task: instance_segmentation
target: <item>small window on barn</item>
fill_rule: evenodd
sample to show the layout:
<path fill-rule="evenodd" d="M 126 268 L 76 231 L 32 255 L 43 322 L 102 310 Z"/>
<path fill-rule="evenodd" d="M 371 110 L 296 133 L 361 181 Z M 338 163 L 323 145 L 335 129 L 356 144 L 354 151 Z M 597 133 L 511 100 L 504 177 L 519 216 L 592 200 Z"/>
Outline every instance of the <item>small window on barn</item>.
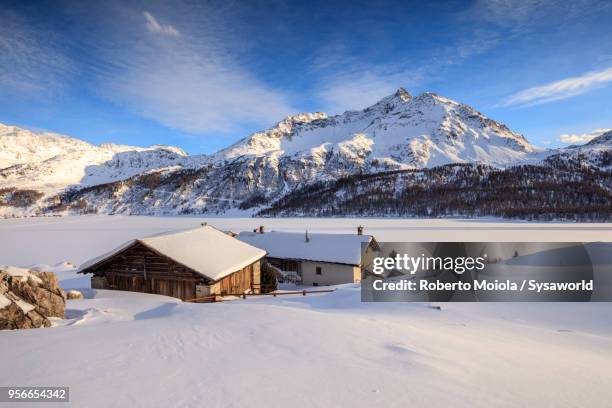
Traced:
<path fill-rule="evenodd" d="M 322 268 L 317 266 L 316 269 L 316 274 L 318 275 L 322 275 Z"/>
<path fill-rule="evenodd" d="M 314 283 L 311 285 L 315 286 L 319 286 L 320 285 L 316 282 L 312 282 Z"/>

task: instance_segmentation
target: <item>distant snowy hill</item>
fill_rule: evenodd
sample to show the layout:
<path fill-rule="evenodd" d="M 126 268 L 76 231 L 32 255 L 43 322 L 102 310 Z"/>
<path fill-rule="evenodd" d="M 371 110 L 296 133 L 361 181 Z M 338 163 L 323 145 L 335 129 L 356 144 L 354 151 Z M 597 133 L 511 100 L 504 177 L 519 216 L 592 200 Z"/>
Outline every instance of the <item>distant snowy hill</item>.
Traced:
<path fill-rule="evenodd" d="M 521 203 L 506 199 L 502 213 L 494 203 L 506 193 L 494 190 L 500 186 L 520 185 L 528 189 L 536 181 L 543 187 L 531 198 L 540 208 L 555 195 L 546 193 L 546 186 L 585 179 L 595 197 L 581 195 L 580 202 L 595 203 L 590 209 L 599 219 L 608 199 L 612 136 L 609 131 L 585 145 L 555 150 L 540 149 L 529 143 L 526 138 L 464 104 L 430 93 L 413 96 L 401 88 L 370 107 L 330 117 L 320 112 L 289 116 L 270 129 L 255 133 L 212 155 L 190 157 L 178 148 L 159 146 L 146 148 L 112 145 L 95 146 L 79 140 L 50 133 L 36 133 L 9 126 L 0 127 L 1 164 L 11 166 L 0 170 L 0 216 L 81 213 L 176 214 L 310 215 L 359 214 L 359 205 L 377 203 L 368 209 L 368 215 L 514 215 L 521 217 L 533 210 L 513 211 Z M 459 194 L 440 211 L 425 202 L 413 212 L 407 211 L 408 193 L 415 190 L 459 188 L 474 192 L 486 190 L 490 201 L 486 209 L 467 212 L 459 209 L 465 204 Z M 310 197 L 308 190 L 326 188 L 334 190 L 336 196 L 326 195 L 326 211 L 315 211 L 311 205 L 298 205 L 293 200 Z M 350 201 L 356 191 L 346 189 L 346 178 L 360 177 L 359 186 L 366 196 Z M 368 181 L 370 176 L 407 171 L 399 180 L 380 176 L 377 183 Z M 404 208 L 387 208 L 381 197 L 395 197 L 394 202 Z M 435 200 L 436 193 L 420 195 Z M 573 214 L 571 208 L 560 214 Z M 554 209 L 562 202 L 550 204 Z"/>
<path fill-rule="evenodd" d="M 193 161 L 181 148 L 167 146 L 153 146 L 146 148 L 112 144 L 93 145 L 78 139 L 53 133 L 36 133 L 25 129 L 0 124 L 0 188 L 13 187 L 32 189 L 47 193 L 56 193 L 70 186 L 88 186 L 122 180 L 152 169 L 179 165 L 183 166 Z"/>
<path fill-rule="evenodd" d="M 571 146 L 565 149 L 560 149 L 546 159 L 547 162 L 557 161 L 561 161 L 577 163 L 585 166 L 589 166 L 604 170 L 612 170 L 612 131 L 608 131 L 583 145 L 575 146 Z"/>

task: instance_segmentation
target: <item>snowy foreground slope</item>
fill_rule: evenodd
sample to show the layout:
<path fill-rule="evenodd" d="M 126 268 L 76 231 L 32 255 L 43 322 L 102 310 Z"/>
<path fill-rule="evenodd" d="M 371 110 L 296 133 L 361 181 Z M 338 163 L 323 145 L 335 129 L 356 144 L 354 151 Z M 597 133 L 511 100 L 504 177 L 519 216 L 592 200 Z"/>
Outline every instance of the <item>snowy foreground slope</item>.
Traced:
<path fill-rule="evenodd" d="M 439 304 L 441 311 L 420 303 L 361 303 L 357 285 L 342 285 L 334 294 L 256 298 L 213 304 L 189 304 L 167 297 L 124 292 L 83 290 L 89 299 L 67 301 L 68 319 L 56 322 L 56 328 L 0 333 L 0 385 L 69 385 L 73 407 L 288 407 L 451 407 L 532 406 L 553 407 L 608 407 L 612 398 L 612 303 L 502 304 Z M 188 227 L 204 220 L 194 218 L 108 217 L 71 217 L 46 219 L 0 220 L 0 263 L 26 265 L 67 261 L 78 263 L 129 237 Z M 456 220 L 340 219 L 331 220 L 295 219 L 268 220 L 264 219 L 207 219 L 221 228 L 244 231 L 262 223 L 269 229 L 351 232 L 360 223 L 380 240 L 612 240 L 611 224 L 537 224 Z M 61 284 L 66 288 L 87 287 L 87 278 L 75 277 L 73 264 L 59 264 Z"/>
<path fill-rule="evenodd" d="M 370 406 L 401 407 L 580 406 L 607 407 L 612 397 L 612 329 L 610 304 L 444 304 L 439 311 L 426 304 L 361 304 L 358 287 L 347 285 L 330 294 L 243 300 L 212 304 L 189 304 L 161 296 L 109 291 L 94 291 L 92 299 L 68 301 L 69 319 L 52 328 L 0 333 L 0 348 L 3 354 L 0 376 L 0 384 L 38 385 L 42 384 L 70 386 L 72 406 L 195 407 L 317 407 Z"/>

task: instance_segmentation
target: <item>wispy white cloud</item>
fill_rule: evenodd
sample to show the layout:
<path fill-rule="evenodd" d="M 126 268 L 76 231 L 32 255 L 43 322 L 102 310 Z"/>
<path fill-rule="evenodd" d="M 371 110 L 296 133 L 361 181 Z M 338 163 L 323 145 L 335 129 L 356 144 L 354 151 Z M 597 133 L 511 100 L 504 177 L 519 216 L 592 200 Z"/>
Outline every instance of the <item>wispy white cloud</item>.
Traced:
<path fill-rule="evenodd" d="M 191 133 L 218 133 L 227 134 L 240 131 L 240 125 L 247 123 L 264 126 L 279 120 L 292 111 L 285 95 L 270 88 L 261 82 L 246 70 L 236 65 L 226 55 L 218 61 L 211 61 L 196 54 L 180 56 L 166 50 L 158 50 L 153 54 L 140 55 L 122 68 L 119 76 L 104 74 L 104 96 L 138 114 L 151 119 L 169 127 Z"/>
<path fill-rule="evenodd" d="M 149 12 L 144 12 L 147 24 L 144 28 L 132 22 L 138 17 L 137 13 L 129 14 L 123 8 L 121 24 L 117 26 L 116 21 L 106 22 L 110 26 L 101 28 L 107 32 L 114 31 L 111 38 L 96 37 L 96 54 L 107 63 L 95 71 L 95 91 L 101 96 L 126 109 L 171 128 L 194 134 L 242 134 L 245 127 L 261 127 L 273 124 L 294 111 L 286 94 L 270 86 L 249 69 L 249 65 L 233 51 L 231 34 L 226 31 L 226 20 L 218 9 L 191 9 L 192 5 L 176 3 L 171 10 L 166 9 L 155 13 L 178 23 L 174 26 L 164 25 Z M 147 33 L 163 34 L 153 36 Z M 120 47 L 110 45 L 119 43 Z"/>
<path fill-rule="evenodd" d="M 511 95 L 503 100 L 499 105 L 503 106 L 526 105 L 530 106 L 554 101 L 568 98 L 579 95 L 612 82 L 612 67 L 598 71 L 592 71 L 582 75 L 568 78 L 547 84 L 526 89 Z"/>
<path fill-rule="evenodd" d="M 194 134 L 209 135 L 229 134 L 243 135 L 245 129 L 269 126 L 295 111 L 289 101 L 288 95 L 263 81 L 242 57 L 224 13 L 233 13 L 233 8 L 189 2 L 156 3 L 155 9 L 143 10 L 136 4 L 117 0 L 100 3 L 65 3 L 62 12 L 71 17 L 80 36 L 76 38 L 64 35 L 63 31 L 30 22 L 24 13 L 0 12 L 0 92 L 11 89 L 16 95 L 40 99 L 43 94 L 56 88 L 83 91 L 105 99 L 126 110 L 170 128 Z M 86 74 L 79 78 L 78 86 L 73 86 L 78 74 L 84 70 Z M 71 48 L 79 48 L 78 54 L 70 53 Z"/>
<path fill-rule="evenodd" d="M 25 97 L 34 95 L 38 98 L 50 95 L 64 88 L 66 82 L 76 70 L 76 66 L 64 52 L 61 46 L 61 41 L 53 31 L 34 25 L 25 17 L 9 10 L 4 10 L 0 15 L 0 90 L 5 94 L 9 92 L 20 97 Z"/>
<path fill-rule="evenodd" d="M 144 11 L 143 14 L 145 18 L 146 22 L 146 26 L 148 30 L 152 33 L 157 33 L 170 36 L 179 36 L 180 32 L 172 25 L 164 25 L 160 24 L 156 18 L 152 14 L 147 11 Z"/>
<path fill-rule="evenodd" d="M 607 132 L 612 130 L 608 128 L 606 129 L 597 129 L 593 131 L 588 133 L 578 134 L 563 134 L 558 137 L 558 140 L 563 143 L 570 144 L 580 144 L 588 142 L 601 135 Z"/>

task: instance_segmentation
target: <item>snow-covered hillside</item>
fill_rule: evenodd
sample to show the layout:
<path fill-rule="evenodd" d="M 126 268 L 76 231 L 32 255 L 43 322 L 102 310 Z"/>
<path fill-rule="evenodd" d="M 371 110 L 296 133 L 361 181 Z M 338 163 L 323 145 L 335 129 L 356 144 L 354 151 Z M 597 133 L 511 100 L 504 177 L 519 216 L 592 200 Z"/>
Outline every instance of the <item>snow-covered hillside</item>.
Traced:
<path fill-rule="evenodd" d="M 545 161 L 550 162 L 558 161 L 573 163 L 579 165 L 593 167 L 602 170 L 612 170 L 612 131 L 608 131 L 595 138 L 583 145 L 572 145 L 565 149 L 562 149 L 549 156 Z"/>
<path fill-rule="evenodd" d="M 360 303 L 360 288 L 348 284 L 329 294 L 252 298 L 213 304 L 190 304 L 168 297 L 128 292 L 82 290 L 88 299 L 67 301 L 67 320 L 55 320 L 55 328 L 0 332 L 0 384 L 70 386 L 71 406 L 82 407 L 319 407 L 583 407 L 609 407 L 612 378 L 612 303 L 458 303 L 446 304 L 410 303 Z M 526 236 L 532 241 L 610 241 L 612 224 L 541 224 L 459 220 L 338 219 L 233 219 L 223 218 L 90 216 L 67 218 L 0 220 L 0 263 L 56 271 L 64 289 L 89 288 L 89 277 L 75 274 L 75 265 L 115 247 L 118 243 L 139 236 L 192 227 L 206 221 L 222 230 L 245 231 L 264 224 L 267 230 L 354 233 L 359 224 L 381 241 L 524 241 Z"/>
<path fill-rule="evenodd" d="M 193 161 L 181 148 L 166 146 L 137 147 L 112 144 L 93 145 L 78 139 L 53 133 L 38 133 L 12 126 L 0 125 L 0 188 L 13 187 L 21 189 L 32 189 L 46 193 L 56 193 L 67 187 L 74 186 L 85 186 L 106 183 L 124 179 L 151 170 L 170 166 L 185 165 Z"/>
<path fill-rule="evenodd" d="M 84 291 L 89 299 L 67 301 L 67 320 L 55 320 L 56 327 L 0 333 L 1 350 L 10 350 L 11 358 L 3 359 L 0 380 L 3 384 L 48 384 L 70 386 L 71 405 L 93 407 L 126 406 L 137 407 L 359 407 L 514 407 L 525 406 L 608 407 L 612 380 L 612 331 L 609 303 L 491 304 L 476 303 L 433 305 L 422 303 L 360 303 L 360 287 L 346 284 L 333 293 L 321 295 L 268 297 L 209 304 L 191 304 L 156 295 L 104 290 Z"/>

